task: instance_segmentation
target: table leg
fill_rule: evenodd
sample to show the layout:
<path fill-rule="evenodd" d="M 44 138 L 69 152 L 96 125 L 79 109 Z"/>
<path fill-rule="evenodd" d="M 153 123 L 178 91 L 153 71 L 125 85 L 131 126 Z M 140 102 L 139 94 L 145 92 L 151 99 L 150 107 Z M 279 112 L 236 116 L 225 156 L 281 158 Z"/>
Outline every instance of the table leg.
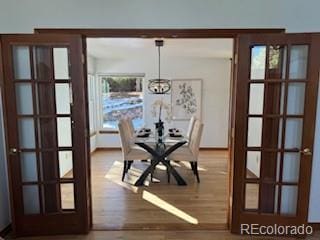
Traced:
<path fill-rule="evenodd" d="M 186 142 L 187 141 L 183 141 L 175 144 L 169 148 L 165 150 L 165 152 L 160 153 L 146 144 L 144 143 L 135 143 L 138 145 L 143 148 L 150 153 L 154 157 L 151 162 L 151 164 L 142 174 L 137 181 L 136 180 L 135 186 L 143 186 L 145 180 L 151 172 L 152 175 L 154 171 L 157 164 L 161 162 L 168 168 L 169 172 L 169 174 L 172 174 L 175 178 L 177 182 L 177 184 L 183 186 L 188 184 L 184 181 L 184 180 L 174 168 L 165 160 L 168 155 L 169 155 L 178 148 L 185 144 Z"/>
<path fill-rule="evenodd" d="M 154 159 L 151 161 L 151 165 L 146 169 L 135 183 L 134 185 L 137 186 L 143 186 L 144 184 L 144 182 L 150 173 L 153 175 L 154 170 L 156 166 L 160 161 L 159 159 Z M 152 182 L 152 179 L 151 180 Z"/>
<path fill-rule="evenodd" d="M 169 172 L 169 174 L 171 173 L 174 177 L 176 180 L 178 185 L 183 186 L 187 185 L 187 183 L 185 181 L 180 175 L 165 159 L 161 159 L 161 162 L 168 168 Z"/>

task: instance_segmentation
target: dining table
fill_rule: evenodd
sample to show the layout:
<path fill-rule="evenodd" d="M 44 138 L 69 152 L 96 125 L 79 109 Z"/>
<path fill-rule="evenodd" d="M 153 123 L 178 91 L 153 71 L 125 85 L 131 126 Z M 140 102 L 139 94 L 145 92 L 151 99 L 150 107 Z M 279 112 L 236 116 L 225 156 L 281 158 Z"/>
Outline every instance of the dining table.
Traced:
<path fill-rule="evenodd" d="M 183 178 L 175 169 L 170 163 L 170 162 L 167 158 L 170 154 L 188 142 L 187 138 L 183 134 L 179 134 L 179 137 L 175 137 L 168 133 L 161 138 L 161 140 L 154 134 L 151 131 L 149 134 L 145 134 L 139 135 L 139 131 L 133 138 L 133 142 L 151 154 L 152 158 L 151 159 L 151 163 L 143 172 L 135 183 L 135 186 L 143 186 L 145 181 L 150 173 L 152 181 L 152 177 L 157 165 L 161 163 L 167 168 L 168 182 L 171 174 L 175 179 L 179 186 L 183 186 L 187 185 L 186 181 Z"/>

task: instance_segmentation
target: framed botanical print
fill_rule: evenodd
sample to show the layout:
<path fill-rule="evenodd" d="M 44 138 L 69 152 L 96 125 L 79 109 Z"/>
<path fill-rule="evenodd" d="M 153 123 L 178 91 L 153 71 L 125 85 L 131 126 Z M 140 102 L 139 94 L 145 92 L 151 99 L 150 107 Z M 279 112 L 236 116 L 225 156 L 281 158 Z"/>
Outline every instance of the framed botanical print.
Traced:
<path fill-rule="evenodd" d="M 201 120 L 202 91 L 202 79 L 173 79 L 171 82 L 172 86 L 171 87 L 171 98 L 172 112 L 172 116 L 174 120 L 188 120 L 194 115 Z"/>

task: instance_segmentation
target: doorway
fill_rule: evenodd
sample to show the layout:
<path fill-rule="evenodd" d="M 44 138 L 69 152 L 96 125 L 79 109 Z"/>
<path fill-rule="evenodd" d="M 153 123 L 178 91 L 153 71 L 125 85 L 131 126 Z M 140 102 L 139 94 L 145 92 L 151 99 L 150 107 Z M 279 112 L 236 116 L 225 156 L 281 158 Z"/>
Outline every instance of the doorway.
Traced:
<path fill-rule="evenodd" d="M 89 107 L 90 119 L 98 118 L 90 124 L 92 133 L 91 142 L 95 143 L 90 150 L 98 150 L 92 154 L 91 162 L 93 217 L 93 229 L 105 229 L 109 230 L 120 229 L 228 229 L 228 166 L 229 162 L 228 149 L 228 128 L 231 69 L 233 49 L 233 40 L 229 38 L 191 39 L 172 39 L 164 38 L 164 46 L 161 51 L 161 76 L 171 79 L 172 85 L 176 82 L 197 80 L 202 83 L 201 96 L 198 106 L 202 110 L 199 117 L 204 124 L 204 132 L 200 147 L 199 167 L 201 182 L 197 184 L 188 162 L 173 163 L 175 168 L 185 179 L 188 183 L 188 187 L 178 187 L 174 181 L 167 183 L 165 166 L 159 166 L 154 176 L 159 183 L 146 183 L 145 187 L 135 187 L 134 183 L 149 163 L 135 161 L 122 183 L 121 179 L 123 164 L 120 140 L 117 126 L 117 122 L 121 117 L 128 116 L 133 119 L 133 124 L 136 130 L 142 127 L 152 128 L 157 116 L 152 115 L 154 102 L 161 100 L 172 107 L 173 96 L 178 93 L 173 88 L 169 94 L 159 96 L 150 93 L 148 89 L 148 81 L 158 75 L 157 60 L 157 50 L 153 39 L 133 38 L 87 38 L 87 59 L 89 87 Z M 175 119 L 171 110 L 163 114 L 166 128 L 179 128 L 186 133 L 190 119 Z M 122 83 L 128 84 L 120 92 L 116 91 Z M 134 90 L 128 87 L 134 85 Z"/>

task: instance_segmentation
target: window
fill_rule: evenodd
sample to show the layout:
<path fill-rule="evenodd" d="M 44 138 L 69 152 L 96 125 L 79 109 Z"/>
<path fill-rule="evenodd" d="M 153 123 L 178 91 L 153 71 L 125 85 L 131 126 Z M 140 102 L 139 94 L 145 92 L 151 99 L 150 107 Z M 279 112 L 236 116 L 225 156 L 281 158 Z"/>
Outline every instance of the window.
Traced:
<path fill-rule="evenodd" d="M 102 122 L 103 128 L 113 130 L 118 130 L 118 122 L 121 117 L 128 117 L 132 119 L 135 128 L 141 128 L 143 125 L 143 95 L 142 84 L 143 78 L 140 76 L 101 76 L 102 98 Z"/>
<path fill-rule="evenodd" d="M 91 134 L 95 133 L 96 129 L 96 111 L 97 107 L 96 96 L 96 87 L 95 76 L 92 74 L 88 74 L 88 78 L 87 76 L 88 82 L 88 96 L 89 114 L 89 118 L 90 134 Z"/>

